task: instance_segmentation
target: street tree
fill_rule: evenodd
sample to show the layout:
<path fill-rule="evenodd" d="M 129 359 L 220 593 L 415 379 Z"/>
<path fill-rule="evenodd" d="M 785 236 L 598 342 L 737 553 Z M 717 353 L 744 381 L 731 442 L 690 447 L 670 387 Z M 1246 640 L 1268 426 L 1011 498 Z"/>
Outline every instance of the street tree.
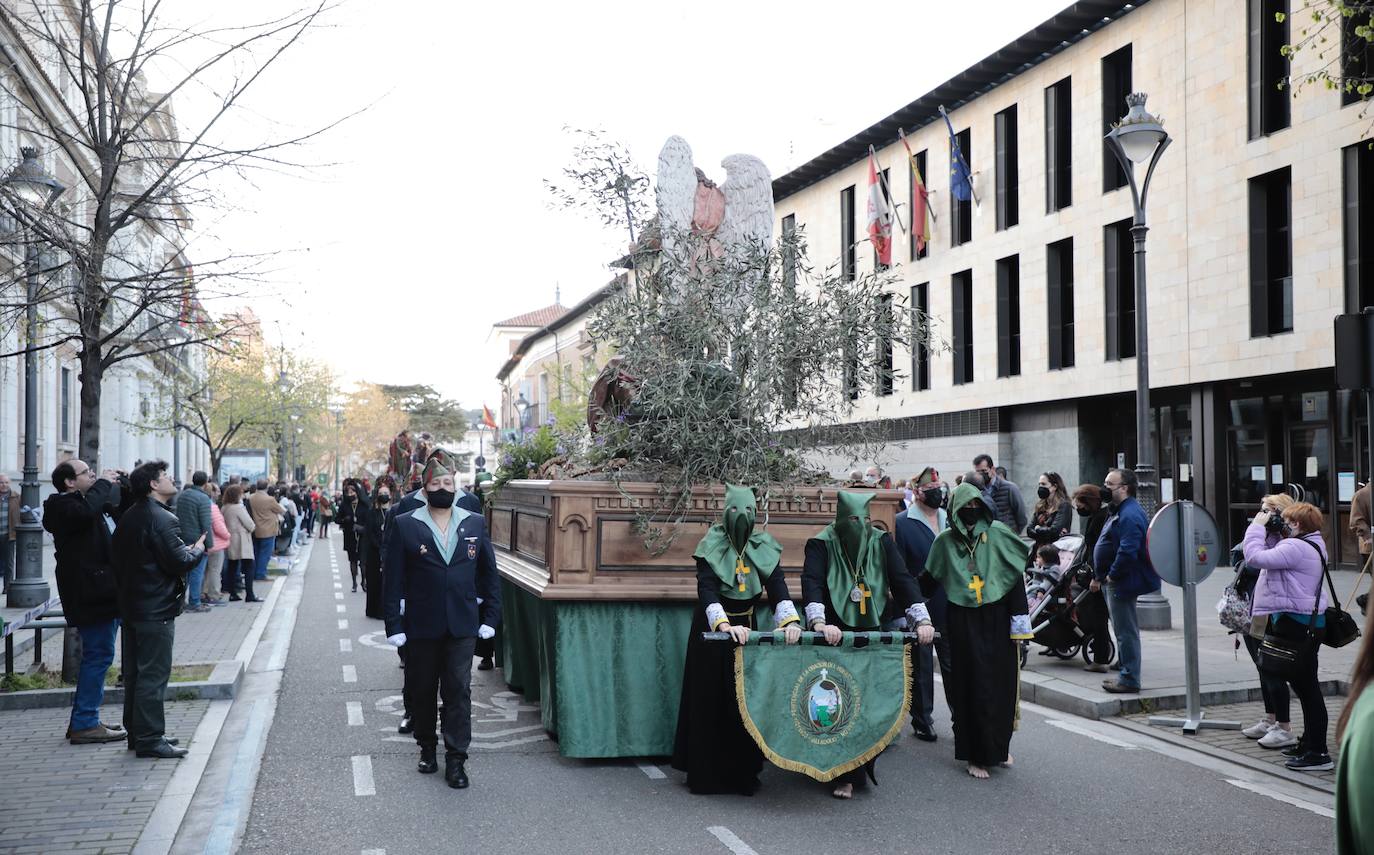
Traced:
<path fill-rule="evenodd" d="M 15 73 L 19 137 L 57 165 L 49 170 L 70 187 L 55 207 L 31 208 L 6 192 L 5 205 L 31 238 L 51 247 L 59 268 L 44 277 L 35 297 L 6 298 L 0 306 L 0 322 L 20 317 L 36 299 L 50 319 L 33 343 L 40 349 L 73 347 L 79 361 L 80 403 L 78 454 L 94 466 L 99 458 L 102 385 L 108 371 L 121 362 L 192 346 L 216 347 L 229 330 L 212 321 L 202 307 L 216 297 L 235 297 L 262 272 L 267 258 L 216 253 L 191 261 L 191 211 L 213 206 L 223 192 L 222 179 L 245 176 L 257 168 L 291 169 L 288 152 L 325 129 L 274 139 L 261 138 L 257 122 L 241 121 L 247 93 L 265 85 L 268 73 L 318 22 L 325 3 L 276 14 L 271 19 L 187 30 L 168 18 L 168 4 L 113 0 L 73 0 L 67 3 L 0 4 L 5 65 Z M 213 99 L 214 108 L 190 127 L 178 124 L 171 104 L 192 94 Z"/>
<path fill-rule="evenodd" d="M 1316 61 L 1309 70 L 1290 76 L 1282 85 L 1296 93 L 1309 86 L 1315 85 L 1366 99 L 1374 92 L 1374 24 L 1374 5 L 1348 0 L 1305 0 L 1302 9 L 1289 16 L 1282 12 L 1274 13 L 1278 22 L 1289 22 L 1289 34 L 1293 41 L 1280 47 L 1281 54 L 1291 59 L 1306 51 L 1315 54 Z"/>

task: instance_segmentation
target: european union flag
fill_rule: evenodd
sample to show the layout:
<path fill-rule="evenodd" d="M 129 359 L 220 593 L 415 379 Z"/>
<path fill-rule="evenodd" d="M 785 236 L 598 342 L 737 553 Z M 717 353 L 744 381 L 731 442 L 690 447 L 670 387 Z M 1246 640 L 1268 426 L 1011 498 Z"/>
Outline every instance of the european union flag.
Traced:
<path fill-rule="evenodd" d="M 941 106 L 940 112 L 945 121 L 948 130 L 951 156 L 950 181 L 950 191 L 953 198 L 961 202 L 969 201 L 972 197 L 971 172 L 961 150 L 955 133 L 947 115 Z"/>

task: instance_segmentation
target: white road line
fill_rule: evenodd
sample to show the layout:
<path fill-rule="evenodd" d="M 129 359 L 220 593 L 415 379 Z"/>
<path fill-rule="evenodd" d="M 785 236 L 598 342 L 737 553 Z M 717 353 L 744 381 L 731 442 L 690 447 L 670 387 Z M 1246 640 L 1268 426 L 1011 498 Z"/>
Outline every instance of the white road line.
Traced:
<path fill-rule="evenodd" d="M 758 853 L 727 828 L 720 826 L 708 827 L 707 831 L 713 835 L 735 855 L 758 855 Z"/>
<path fill-rule="evenodd" d="M 336 609 L 337 613 L 342 614 L 346 613 L 346 606 L 342 603 L 336 604 Z"/>
<path fill-rule="evenodd" d="M 364 725 L 363 711 L 361 702 L 353 701 L 347 701 L 346 706 L 347 722 L 349 726 L 360 726 Z"/>
<path fill-rule="evenodd" d="M 356 683 L 357 679 L 357 675 L 355 666 L 350 664 L 342 665 L 342 674 L 343 682 L 348 683 Z"/>
<path fill-rule="evenodd" d="M 1128 750 L 1136 750 L 1139 746 L 1135 744 L 1096 732 L 1090 729 L 1062 720 L 1048 719 L 1046 724 L 1068 732 L 1083 736 L 1102 743 Z"/>
<path fill-rule="evenodd" d="M 349 623 L 347 619 L 339 619 L 337 623 L 339 630 L 345 630 L 349 628 Z"/>
<path fill-rule="evenodd" d="M 350 639 L 344 638 L 340 638 L 339 643 L 340 653 L 352 653 L 352 643 Z"/>
<path fill-rule="evenodd" d="M 334 589 L 339 591 L 342 587 L 341 582 L 335 580 L 334 585 Z"/>
<path fill-rule="evenodd" d="M 344 600 L 344 594 L 340 591 L 336 591 L 334 594 L 334 598 L 337 600 Z"/>
<path fill-rule="evenodd" d="M 1262 795 L 1281 802 L 1286 803 L 1329 819 L 1334 818 L 1334 810 L 1273 790 L 1263 785 L 1236 779 L 1227 779 L 1227 783 L 1242 789 Z"/>
<path fill-rule="evenodd" d="M 361 855 L 386 855 L 386 849 L 366 849 L 361 851 Z"/>
<path fill-rule="evenodd" d="M 368 755 L 352 756 L 352 767 L 354 791 L 356 796 L 371 796 L 376 794 L 371 757 Z"/>
<path fill-rule="evenodd" d="M 638 767 L 648 778 L 656 780 L 665 779 L 666 775 L 656 766 L 649 764 L 639 764 Z"/>

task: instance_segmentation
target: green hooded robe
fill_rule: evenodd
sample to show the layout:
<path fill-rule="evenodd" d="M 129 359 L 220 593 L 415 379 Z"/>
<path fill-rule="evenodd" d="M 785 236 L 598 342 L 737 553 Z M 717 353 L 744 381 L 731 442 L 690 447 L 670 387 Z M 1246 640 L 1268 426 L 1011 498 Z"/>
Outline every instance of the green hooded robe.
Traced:
<path fill-rule="evenodd" d="M 719 593 L 723 597 L 736 600 L 751 600 L 762 592 L 763 584 L 780 562 L 782 547 L 771 534 L 754 531 L 756 517 L 756 500 L 751 488 L 727 484 L 724 500 L 724 509 L 721 522 L 713 525 L 699 543 L 692 557 L 706 560 L 720 583 Z"/>
<path fill-rule="evenodd" d="M 985 505 L 976 522 L 971 527 L 960 518 L 959 510 L 975 499 L 981 500 L 981 492 L 971 484 L 965 483 L 956 487 L 951 497 L 949 515 L 951 526 L 935 539 L 925 565 L 926 571 L 943 586 L 951 603 L 962 607 L 973 608 L 999 601 L 1016 586 L 1024 586 L 1025 546 L 1011 529 L 995 519 Z"/>
<path fill-rule="evenodd" d="M 865 629 L 878 629 L 888 599 L 886 566 L 881 541 L 885 532 L 871 525 L 868 507 L 874 493 L 852 493 L 838 492 L 835 520 L 813 539 L 826 543 L 828 557 L 826 585 L 832 606 L 838 618 L 848 626 Z M 857 603 L 852 596 L 854 590 L 860 591 Z"/>

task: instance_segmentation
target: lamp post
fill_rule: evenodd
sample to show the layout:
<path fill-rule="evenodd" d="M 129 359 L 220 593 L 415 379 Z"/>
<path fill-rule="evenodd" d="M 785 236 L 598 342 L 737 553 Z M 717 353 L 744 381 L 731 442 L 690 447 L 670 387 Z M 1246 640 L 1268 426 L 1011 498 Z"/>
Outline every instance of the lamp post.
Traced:
<path fill-rule="evenodd" d="M 1120 163 L 1128 179 L 1134 210 L 1131 231 L 1134 247 L 1136 361 L 1137 365 L 1136 409 L 1136 461 L 1134 469 L 1138 480 L 1137 498 L 1148 518 L 1153 518 L 1157 503 L 1157 474 L 1154 463 L 1155 455 L 1149 429 L 1150 414 L 1149 363 L 1145 242 L 1148 229 L 1146 222 L 1146 202 L 1152 176 L 1161 156 L 1171 141 L 1159 119 L 1145 110 L 1146 93 L 1132 93 L 1126 97 L 1129 112 L 1106 136 L 1106 141 Z M 1171 622 L 1168 600 L 1158 593 L 1143 595 L 1137 600 L 1139 624 L 1141 629 L 1169 629 Z M 1137 184 L 1134 167 L 1139 164 L 1147 164 L 1143 182 Z"/>
<path fill-rule="evenodd" d="M 479 421 L 472 424 L 472 429 L 479 433 L 479 453 L 473 462 L 474 468 L 474 475 L 478 472 L 485 470 L 484 432 L 486 425 Z"/>
<path fill-rule="evenodd" d="M 528 426 L 528 416 L 531 405 L 525 396 L 521 391 L 514 405 L 518 415 L 519 426 L 522 430 Z"/>
<path fill-rule="evenodd" d="M 286 397 L 290 391 L 291 386 L 283 363 L 279 369 L 277 385 L 282 399 L 282 410 L 283 416 L 279 438 L 278 474 L 276 479 L 280 482 L 285 481 L 286 467 L 287 432 L 286 427 Z"/>
<path fill-rule="evenodd" d="M 330 407 L 330 412 L 334 415 L 336 424 L 336 444 L 334 458 L 334 467 L 333 478 L 334 490 L 340 490 L 339 477 L 340 435 L 344 409 L 341 404 L 336 403 Z"/>
<path fill-rule="evenodd" d="M 36 338 L 38 327 L 37 308 L 40 264 L 36 230 L 30 228 L 25 253 L 26 290 L 25 405 L 24 463 L 21 484 L 21 503 L 25 509 L 16 528 L 16 573 L 7 593 L 7 606 L 13 608 L 29 608 L 48 602 L 51 591 L 42 574 L 42 530 L 35 513 L 39 503 L 37 448 L 37 357 Z M 36 148 L 23 147 L 21 163 L 3 180 L 3 186 L 22 202 L 26 212 L 16 211 L 17 216 L 27 227 L 32 223 L 26 210 L 45 211 L 66 189 L 60 182 L 45 173 L 38 161 Z"/>

